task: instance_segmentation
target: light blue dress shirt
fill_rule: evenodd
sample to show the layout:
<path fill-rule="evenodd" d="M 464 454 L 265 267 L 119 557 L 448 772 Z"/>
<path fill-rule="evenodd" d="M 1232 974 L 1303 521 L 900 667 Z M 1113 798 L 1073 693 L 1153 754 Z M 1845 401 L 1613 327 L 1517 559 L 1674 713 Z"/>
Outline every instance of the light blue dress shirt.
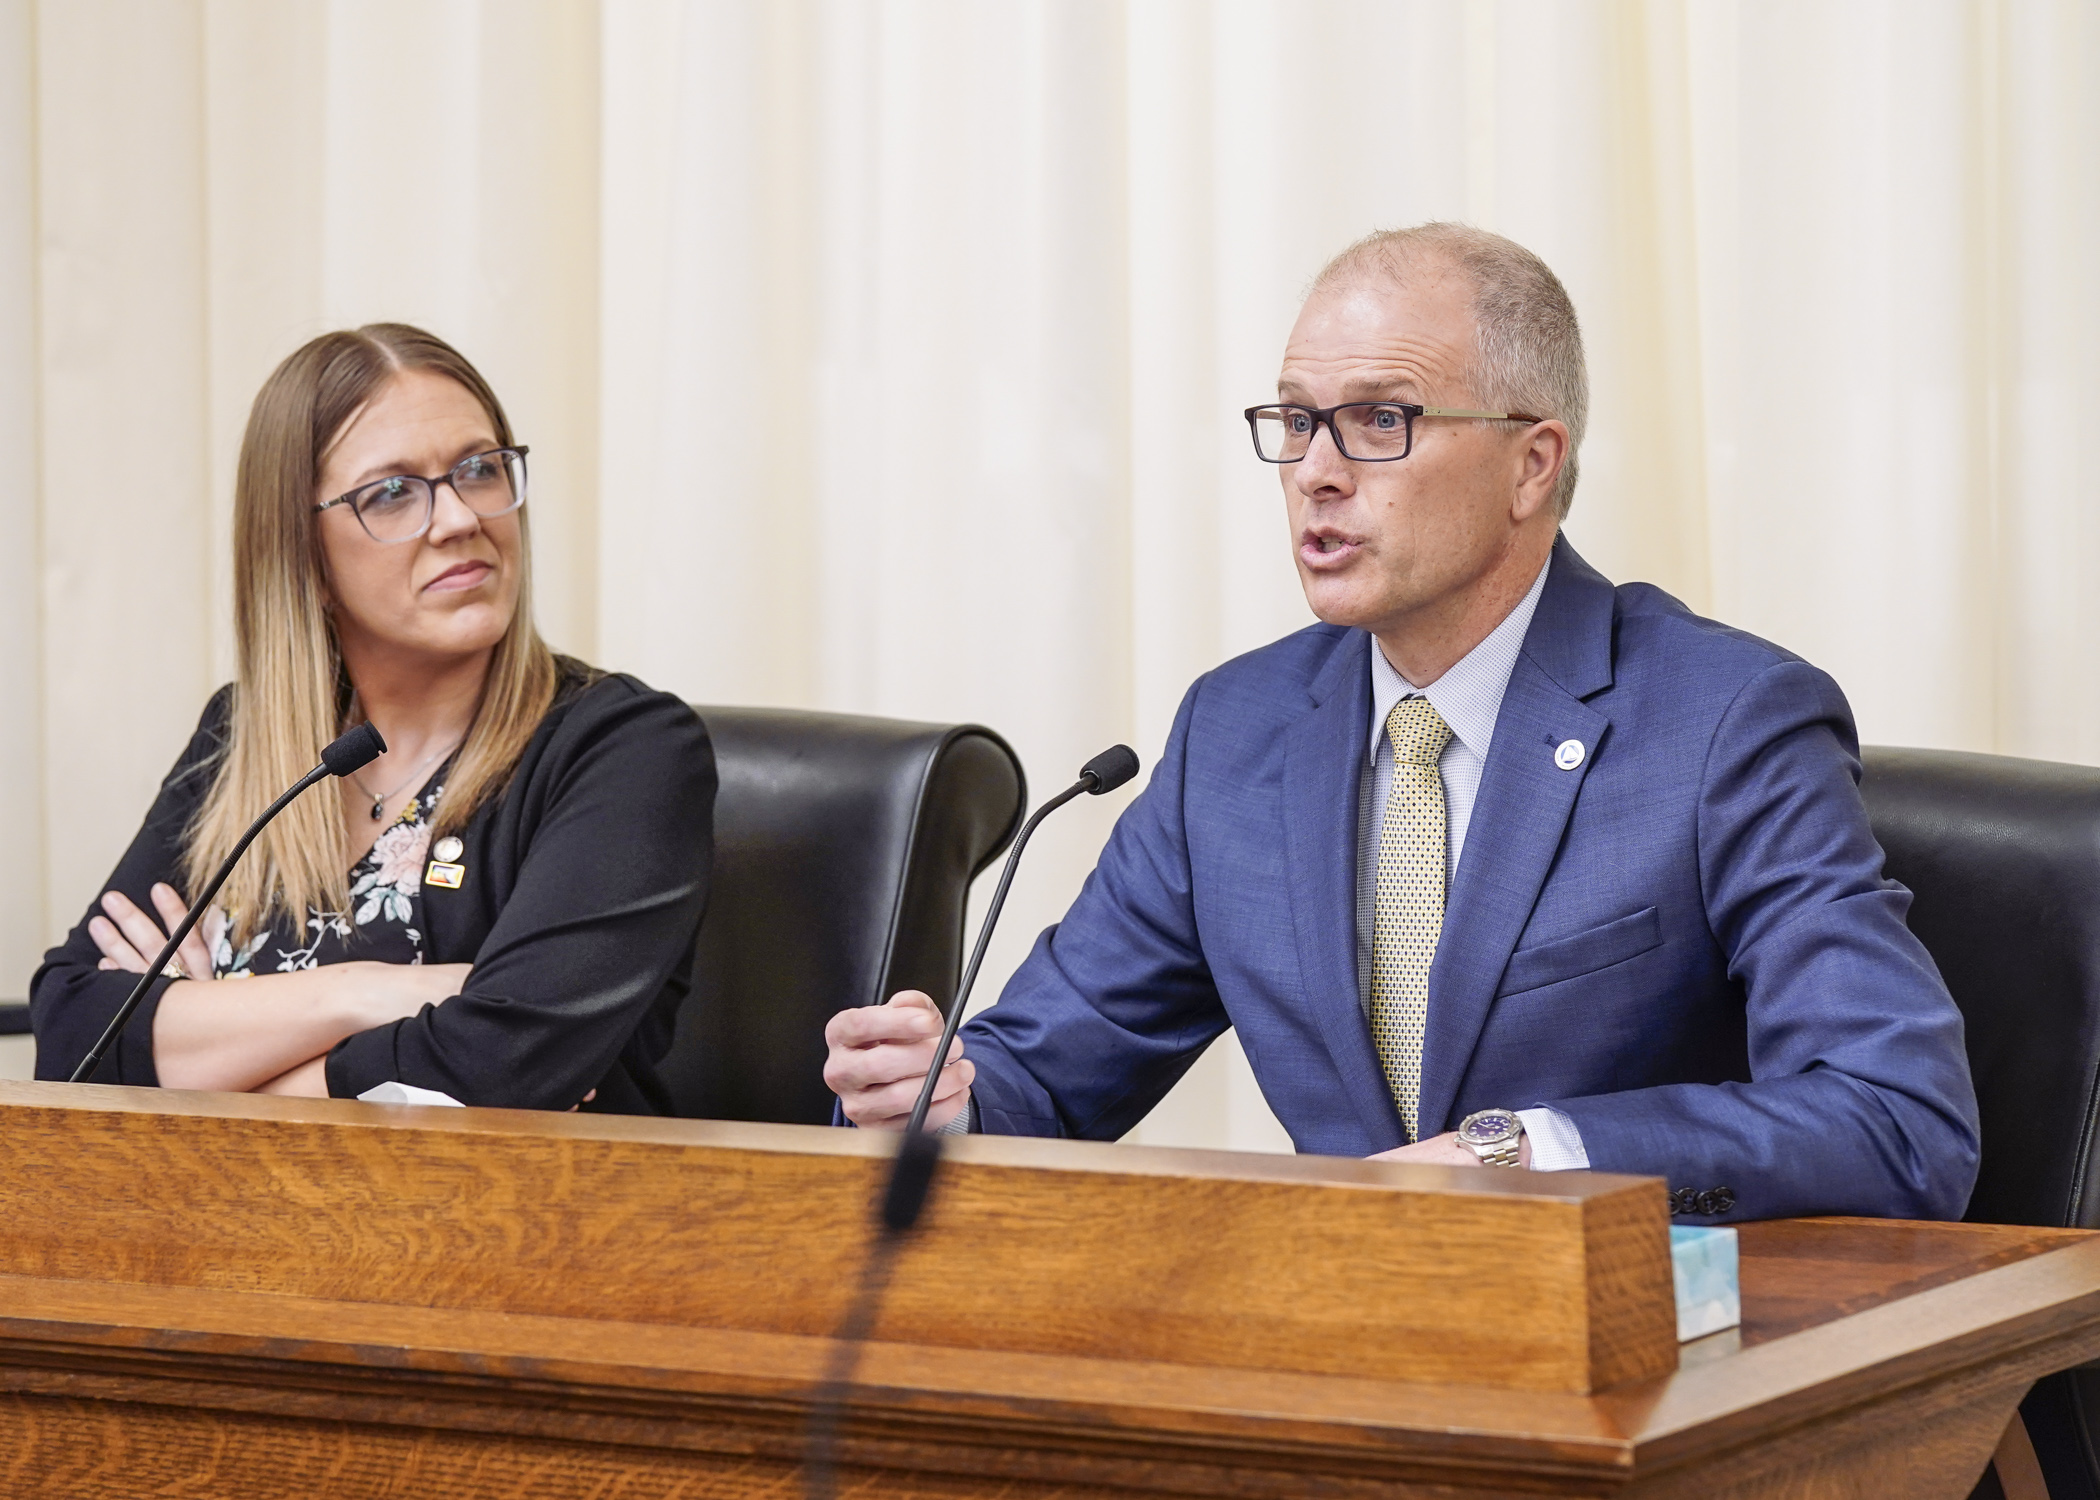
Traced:
<path fill-rule="evenodd" d="M 1392 746 L 1385 725 L 1393 705 L 1410 697 L 1426 697 L 1453 733 L 1437 765 L 1445 796 L 1447 820 L 1447 890 L 1453 885 L 1505 690 L 1550 571 L 1550 558 L 1522 599 L 1488 636 L 1430 685 L 1418 689 L 1393 668 L 1380 648 L 1370 651 L 1371 705 L 1368 729 L 1369 776 L 1361 780 L 1356 891 L 1359 1000 L 1369 1019 L 1378 852 L 1393 770 Z M 1567 1116 L 1546 1108 L 1517 1109 L 1531 1143 L 1533 1170 L 1586 1169 L 1589 1161 L 1578 1129 Z"/>

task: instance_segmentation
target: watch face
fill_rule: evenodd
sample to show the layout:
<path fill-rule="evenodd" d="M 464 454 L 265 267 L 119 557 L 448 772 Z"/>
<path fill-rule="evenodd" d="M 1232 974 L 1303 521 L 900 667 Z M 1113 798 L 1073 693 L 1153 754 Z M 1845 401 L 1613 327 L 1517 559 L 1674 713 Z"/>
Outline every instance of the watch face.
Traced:
<path fill-rule="evenodd" d="M 1486 1110 L 1469 1116 L 1461 1124 L 1458 1132 L 1462 1140 L 1472 1145 L 1491 1145 L 1510 1138 L 1519 1132 L 1519 1122 L 1513 1113 L 1503 1110 Z"/>

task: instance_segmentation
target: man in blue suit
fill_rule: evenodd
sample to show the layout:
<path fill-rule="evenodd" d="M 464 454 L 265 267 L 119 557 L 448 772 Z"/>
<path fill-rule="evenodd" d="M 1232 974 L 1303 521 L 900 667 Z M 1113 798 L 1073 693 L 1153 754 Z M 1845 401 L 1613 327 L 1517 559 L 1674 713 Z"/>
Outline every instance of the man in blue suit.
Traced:
<path fill-rule="evenodd" d="M 1651 586 L 1613 587 L 1560 538 L 1588 404 L 1580 336 L 1565 290 L 1540 260 L 1505 239 L 1459 226 L 1432 225 L 1361 241 L 1323 271 L 1289 338 L 1275 404 L 1248 412 L 1259 456 L 1278 465 L 1314 626 L 1206 673 L 1187 693 L 1150 786 L 1127 810 L 1065 922 L 1049 931 L 944 1067 L 934 1122 L 949 1129 L 1113 1139 L 1135 1126 L 1227 1025 L 1235 1027 L 1265 1096 L 1301 1151 L 1471 1165 L 1592 1168 L 1665 1177 L 1675 1212 L 1700 1220 L 1840 1213 L 1956 1219 L 1975 1179 L 1979 1134 L 1958 1011 L 1904 919 L 1908 894 L 1887 879 L 1858 794 L 1856 729 L 1833 680 L 1779 648 L 1700 617 Z M 926 996 L 910 993 L 833 1019 L 826 1076 L 855 1124 L 896 1128 L 930 1065 L 941 1017 Z"/>

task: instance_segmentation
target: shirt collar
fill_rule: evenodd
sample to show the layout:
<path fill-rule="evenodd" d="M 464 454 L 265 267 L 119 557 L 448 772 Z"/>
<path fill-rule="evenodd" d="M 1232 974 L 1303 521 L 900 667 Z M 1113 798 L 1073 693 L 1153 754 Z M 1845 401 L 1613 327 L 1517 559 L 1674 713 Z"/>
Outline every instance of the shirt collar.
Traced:
<path fill-rule="evenodd" d="M 1551 567 L 1550 554 L 1526 594 L 1491 633 L 1426 689 L 1416 689 L 1389 663 L 1374 636 L 1371 653 L 1371 711 L 1369 729 L 1369 753 L 1374 764 L 1385 735 L 1386 719 L 1395 703 L 1407 697 L 1426 697 L 1460 742 L 1484 763 L 1503 697 Z"/>

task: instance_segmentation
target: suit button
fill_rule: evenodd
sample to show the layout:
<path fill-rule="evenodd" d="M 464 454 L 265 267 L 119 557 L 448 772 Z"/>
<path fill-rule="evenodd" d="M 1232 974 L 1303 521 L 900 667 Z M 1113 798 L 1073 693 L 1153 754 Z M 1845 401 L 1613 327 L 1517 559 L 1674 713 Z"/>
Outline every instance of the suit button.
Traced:
<path fill-rule="evenodd" d="M 1694 1214 L 1709 1216 L 1720 1216 L 1731 1212 L 1737 1203 L 1733 1188 L 1726 1185 L 1703 1191 L 1691 1188 L 1673 1189 L 1669 1195 L 1671 1215 Z"/>

